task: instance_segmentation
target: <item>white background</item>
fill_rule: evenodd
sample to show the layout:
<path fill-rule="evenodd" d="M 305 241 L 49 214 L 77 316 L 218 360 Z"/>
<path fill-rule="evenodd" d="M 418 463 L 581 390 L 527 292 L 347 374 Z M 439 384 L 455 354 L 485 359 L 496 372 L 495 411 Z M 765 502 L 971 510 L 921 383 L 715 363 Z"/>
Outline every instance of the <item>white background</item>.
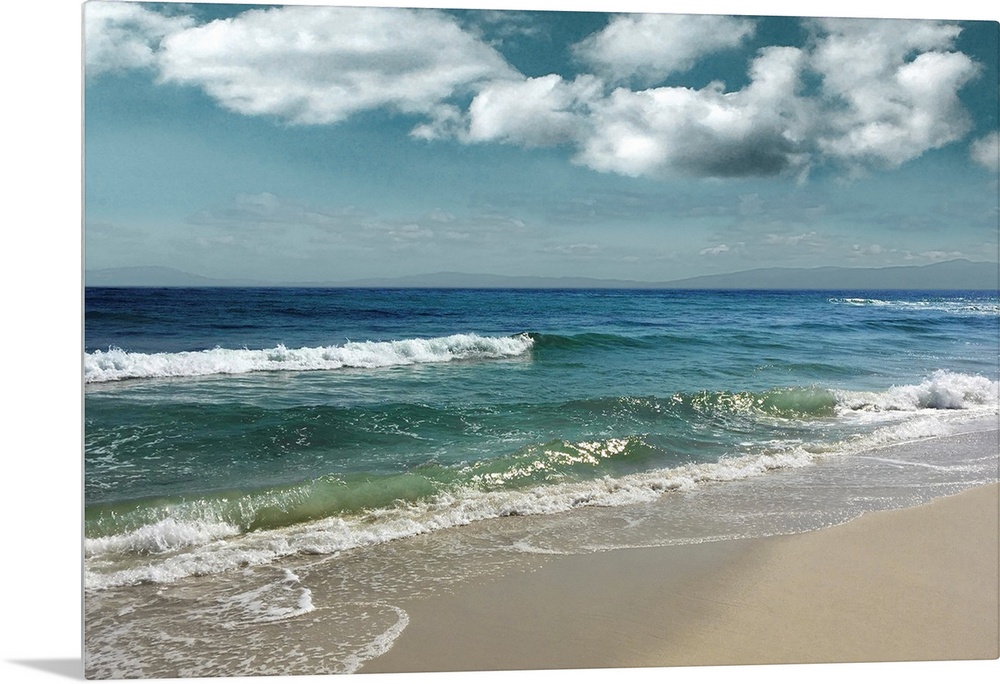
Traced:
<path fill-rule="evenodd" d="M 82 399 L 81 368 L 82 328 L 82 227 L 81 214 L 82 155 L 81 0 L 22 0 L 5 5 L 0 25 L 0 103 L 2 178 L 0 185 L 0 248 L 2 287 L 0 374 L 0 446 L 0 546 L 2 550 L 0 670 L 4 682 L 62 681 L 81 678 Z M 941 3 L 834 0 L 799 2 L 708 0 L 693 1 L 585 0 L 531 3 L 508 0 L 452 2 L 358 0 L 353 3 L 298 2 L 294 4 L 353 4 L 504 9 L 608 10 L 773 15 L 851 16 L 997 20 L 1000 10 L 981 0 L 953 0 Z M 570 671 L 539 673 L 481 673 L 470 679 L 481 684 L 522 679 L 585 683 L 624 679 L 629 682 L 754 682 L 942 680 L 957 678 L 963 682 L 998 681 L 1000 662 L 981 662 Z M 468 682 L 466 674 L 348 676 L 348 681 L 435 683 Z M 330 677 L 231 678 L 235 682 L 304 684 Z"/>

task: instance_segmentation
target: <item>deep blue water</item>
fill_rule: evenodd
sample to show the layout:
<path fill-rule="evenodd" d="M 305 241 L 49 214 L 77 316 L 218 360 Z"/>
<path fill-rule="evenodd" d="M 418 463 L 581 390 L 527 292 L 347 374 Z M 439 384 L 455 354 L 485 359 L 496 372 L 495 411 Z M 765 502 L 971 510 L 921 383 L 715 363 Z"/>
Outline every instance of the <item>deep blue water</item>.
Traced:
<path fill-rule="evenodd" d="M 129 581 L 130 559 L 173 553 L 263 530 L 281 530 L 319 521 L 342 526 L 308 548 L 334 550 L 487 517 L 555 512 L 593 503 L 624 481 L 648 494 L 679 468 L 692 464 L 710 481 L 731 458 L 792 465 L 811 455 L 861 442 L 876 429 L 900 441 L 914 436 L 913 420 L 929 413 L 996 411 L 1000 309 L 997 293 L 232 289 L 87 289 L 85 325 L 85 522 L 91 571 Z"/>

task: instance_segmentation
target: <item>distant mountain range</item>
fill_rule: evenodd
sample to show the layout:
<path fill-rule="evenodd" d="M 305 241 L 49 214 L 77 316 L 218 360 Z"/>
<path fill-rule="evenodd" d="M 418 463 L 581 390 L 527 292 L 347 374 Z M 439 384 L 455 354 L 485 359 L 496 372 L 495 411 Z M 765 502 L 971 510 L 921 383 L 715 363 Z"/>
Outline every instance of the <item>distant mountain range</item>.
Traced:
<path fill-rule="evenodd" d="M 767 268 L 659 282 L 650 282 L 570 277 L 528 277 L 446 272 L 414 276 L 321 282 L 271 282 L 252 279 L 228 280 L 208 278 L 165 267 L 143 267 L 90 270 L 85 273 L 85 284 L 90 287 L 328 287 L 554 289 L 686 289 L 827 290 L 987 290 L 1000 288 L 1000 264 L 988 262 L 977 262 L 961 259 L 920 266 L 865 268 L 821 267 L 817 268 Z"/>
<path fill-rule="evenodd" d="M 671 282 L 669 287 L 689 289 L 743 289 L 894 290 L 987 290 L 1000 288 L 1000 264 L 987 262 L 976 262 L 961 259 L 920 266 L 909 266 L 874 268 L 848 268 L 830 267 L 808 268 L 775 268 L 757 269 L 724 275 L 695 277 Z"/>

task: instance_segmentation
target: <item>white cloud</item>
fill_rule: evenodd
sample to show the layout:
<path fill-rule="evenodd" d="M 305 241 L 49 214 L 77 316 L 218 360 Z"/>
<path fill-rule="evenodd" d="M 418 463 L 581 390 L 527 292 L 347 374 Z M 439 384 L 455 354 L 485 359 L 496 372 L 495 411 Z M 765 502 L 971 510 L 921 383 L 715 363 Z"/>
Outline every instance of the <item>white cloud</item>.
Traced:
<path fill-rule="evenodd" d="M 977 163 L 992 171 L 996 171 L 1000 170 L 1000 132 L 995 131 L 987 135 L 974 141 L 970 149 L 971 158 Z"/>
<path fill-rule="evenodd" d="M 731 248 L 725 244 L 721 244 L 713 247 L 706 248 L 700 251 L 699 254 L 704 255 L 716 256 L 730 251 Z"/>
<path fill-rule="evenodd" d="M 571 143 L 578 149 L 574 160 L 593 169 L 634 176 L 680 173 L 715 177 L 775 174 L 805 163 L 806 157 L 798 149 L 807 132 L 811 104 L 796 95 L 803 54 L 796 48 L 770 48 L 763 50 L 751 66 L 752 83 L 740 91 L 725 93 L 722 83 L 713 83 L 700 90 L 681 87 L 662 87 L 635 92 L 623 87 L 606 94 L 599 79 L 584 75 L 569 83 L 556 75 L 488 85 L 475 97 L 469 111 L 468 129 L 460 137 L 468 141 L 499 141 L 529 146 Z"/>
<path fill-rule="evenodd" d="M 527 146 L 553 145 L 575 140 L 587 135 L 587 103 L 602 95 L 602 85 L 594 76 L 584 75 L 569 83 L 555 74 L 516 81 L 495 82 L 484 87 L 474 99 L 469 108 L 468 130 L 464 137 L 470 142 L 493 141 L 512 142 Z"/>
<path fill-rule="evenodd" d="M 964 54 L 952 51 L 961 28 L 946 23 L 896 20 L 820 20 L 813 23 L 818 35 L 816 49 L 812 52 L 810 65 L 822 78 L 824 115 L 829 127 L 818 135 L 818 151 L 857 165 L 897 166 L 935 148 L 960 139 L 970 128 L 969 118 L 957 96 L 958 91 L 978 73 L 977 66 Z"/>
<path fill-rule="evenodd" d="M 502 85 L 503 97 L 477 97 L 472 123 L 481 124 L 467 132 L 466 139 L 500 141 L 528 146 L 570 141 L 577 150 L 573 161 L 597 170 L 632 176 L 748 177 L 787 173 L 804 177 L 813 166 L 831 161 L 855 172 L 874 166 L 892 168 L 965 136 L 971 123 L 957 96 L 960 89 L 978 74 L 978 67 L 968 56 L 951 50 L 960 28 L 941 22 L 858 20 L 812 21 L 813 41 L 804 48 L 774 46 L 761 49 L 749 67 L 750 84 L 731 92 L 719 81 L 702 88 L 660 87 L 636 91 L 625 87 L 603 92 L 594 80 L 576 89 L 556 75 Z M 617 33 L 612 27 L 632 26 L 639 46 L 647 20 L 650 27 L 665 19 L 658 15 L 617 18 L 608 29 L 582 42 L 577 50 L 592 56 Z M 658 55 L 662 67 L 677 68 L 674 59 Z"/>
<path fill-rule="evenodd" d="M 186 16 L 166 16 L 150 10 L 139 4 L 119 2 L 89 2 L 84 4 L 85 65 L 87 75 L 91 77 L 104 73 L 155 66 L 155 49 L 165 36 L 193 25 L 193 19 Z"/>
<path fill-rule="evenodd" d="M 456 106 L 445 103 L 440 103 L 428 109 L 425 113 L 429 120 L 424 123 L 416 125 L 410 132 L 410 137 L 431 141 L 458 137 L 462 136 L 467 124 L 465 114 Z"/>
<path fill-rule="evenodd" d="M 864 245 L 856 244 L 852 245 L 852 249 L 855 255 L 879 255 L 884 253 L 887 250 L 879 244 Z"/>
<path fill-rule="evenodd" d="M 163 81 L 199 86 L 226 108 L 246 115 L 272 115 L 298 124 L 329 124 L 338 122 L 358 111 L 383 107 L 406 113 L 440 113 L 442 101 L 485 81 L 517 76 L 496 51 L 462 30 L 454 19 L 440 12 L 385 8 L 284 7 L 251 11 L 172 34 L 163 41 L 159 62 Z"/>
<path fill-rule="evenodd" d="M 190 17 L 160 15 L 133 3 L 87 4 L 87 53 L 89 73 L 139 67 L 155 67 L 162 81 L 200 87 L 224 107 L 244 115 L 266 115 L 297 124 L 334 124 L 362 111 L 381 109 L 422 116 L 410 135 L 427 140 L 456 139 L 465 143 L 500 142 L 527 147 L 565 145 L 573 150 L 573 161 L 595 170 L 631 176 L 749 177 L 782 174 L 805 176 L 812 167 L 832 161 L 855 172 L 874 166 L 892 168 L 965 136 L 971 125 L 957 95 L 978 72 L 978 66 L 953 46 L 961 29 L 945 22 L 885 20 L 810 20 L 811 39 L 803 48 L 774 46 L 761 49 L 749 65 L 749 84 L 734 92 L 718 81 L 701 88 L 665 87 L 631 90 L 626 83 L 653 80 L 689 67 L 706 54 L 739 45 L 753 30 L 752 20 L 730 17 L 671 15 L 623 15 L 573 48 L 578 57 L 597 71 L 567 80 L 557 73 L 531 78 L 518 73 L 477 31 L 442 11 L 385 8 L 287 7 L 253 10 L 195 27 Z M 973 146 L 975 160 L 991 162 L 988 148 L 995 136 Z M 461 106 L 463 96 L 471 99 L 467 109 Z"/>
<path fill-rule="evenodd" d="M 469 10 L 466 14 L 467 20 L 465 24 L 466 29 L 480 36 L 487 42 L 492 45 L 502 44 L 508 40 L 523 37 L 536 37 L 541 36 L 545 33 L 533 16 L 532 12 L 512 10 Z"/>
<path fill-rule="evenodd" d="M 719 177 L 775 174 L 805 162 L 798 148 L 808 125 L 808 103 L 795 96 L 802 55 L 797 48 L 769 48 L 761 52 L 751 68 L 752 83 L 740 91 L 725 93 L 722 84 L 714 83 L 699 90 L 677 87 L 664 87 L 637 92 L 621 88 L 615 90 L 607 99 L 591 104 L 594 115 L 593 135 L 582 142 L 577 161 L 595 169 L 634 176 L 676 173 Z"/>
<path fill-rule="evenodd" d="M 595 68 L 598 73 L 616 81 L 624 81 L 634 77 L 647 84 L 660 82 L 669 74 L 690 69 L 700 57 L 725 49 L 736 47 L 755 30 L 753 21 L 744 18 L 703 15 L 632 14 L 616 16 L 603 30 L 588 37 L 573 47 L 573 51 L 585 63 Z"/>
<path fill-rule="evenodd" d="M 967 255 L 961 251 L 951 250 L 946 251 L 942 250 L 932 250 L 921 253 L 915 256 L 934 262 L 961 258 L 967 257 Z"/>
<path fill-rule="evenodd" d="M 558 244 L 542 248 L 540 251 L 549 252 L 575 257 L 591 257 L 595 255 L 600 251 L 600 247 L 596 244 L 592 243 L 576 243 L 572 244 Z"/>
<path fill-rule="evenodd" d="M 811 245 L 817 244 L 815 241 L 818 234 L 814 231 L 793 235 L 770 233 L 765 236 L 765 244 L 771 245 L 796 246 L 804 242 Z"/>

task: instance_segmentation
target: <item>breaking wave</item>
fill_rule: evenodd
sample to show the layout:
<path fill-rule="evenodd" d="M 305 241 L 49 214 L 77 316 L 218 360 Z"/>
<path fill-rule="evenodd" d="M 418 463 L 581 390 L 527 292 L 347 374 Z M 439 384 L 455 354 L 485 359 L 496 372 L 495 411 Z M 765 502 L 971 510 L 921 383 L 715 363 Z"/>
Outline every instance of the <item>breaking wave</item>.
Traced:
<path fill-rule="evenodd" d="M 838 409 L 854 411 L 912 411 L 924 409 L 955 409 L 996 408 L 1000 402 L 1000 383 L 979 375 L 971 375 L 939 370 L 918 384 L 895 386 L 886 391 L 877 392 L 835 391 Z"/>
<path fill-rule="evenodd" d="M 233 349 L 217 348 L 208 350 L 167 353 L 137 353 L 115 348 L 86 354 L 84 361 L 84 379 L 87 384 L 130 379 L 184 377 L 276 371 L 314 371 L 359 368 L 365 369 L 462 360 L 495 359 L 519 356 L 532 348 L 533 340 L 528 334 L 505 337 L 490 337 L 473 334 L 456 334 L 450 336 L 425 339 L 420 338 L 391 341 L 350 342 L 339 346 L 287 348 L 282 344 L 270 349 Z"/>
<path fill-rule="evenodd" d="M 325 476 L 293 485 L 133 502 L 129 510 L 95 507 L 88 511 L 84 544 L 88 590 L 145 582 L 169 582 L 189 576 L 266 563 L 296 553 L 327 554 L 505 516 L 556 514 L 581 507 L 615 507 L 651 501 L 670 491 L 689 491 L 711 483 L 730 482 L 809 465 L 832 453 L 857 453 L 867 449 L 952 434 L 951 418 L 962 420 L 996 412 L 1000 403 L 1000 383 L 985 377 L 939 370 L 917 383 L 872 392 L 816 388 L 785 388 L 752 393 L 708 392 L 659 398 L 624 397 L 581 401 L 555 407 L 559 412 L 597 417 L 622 414 L 651 420 L 668 415 L 667 434 L 682 438 L 685 424 L 703 423 L 732 445 L 724 454 L 698 460 L 644 431 L 585 439 L 559 439 L 530 443 L 499 457 L 450 465 L 428 463 L 407 473 Z M 821 423 L 830 428 L 844 420 L 861 421 L 863 430 L 779 436 L 770 420 L 799 425 Z M 748 423 L 731 424 L 732 416 L 748 417 Z M 544 405 L 534 405 L 530 412 L 545 411 Z M 125 556 L 138 561 L 119 566 Z"/>
<path fill-rule="evenodd" d="M 935 311 L 957 315 L 986 316 L 997 316 L 1000 312 L 1000 307 L 995 298 L 978 297 L 960 298 L 933 298 L 909 300 L 904 300 L 854 297 L 855 298 L 834 298 L 829 301 L 834 303 L 857 307 L 868 307 L 888 309 L 903 311 Z"/>

